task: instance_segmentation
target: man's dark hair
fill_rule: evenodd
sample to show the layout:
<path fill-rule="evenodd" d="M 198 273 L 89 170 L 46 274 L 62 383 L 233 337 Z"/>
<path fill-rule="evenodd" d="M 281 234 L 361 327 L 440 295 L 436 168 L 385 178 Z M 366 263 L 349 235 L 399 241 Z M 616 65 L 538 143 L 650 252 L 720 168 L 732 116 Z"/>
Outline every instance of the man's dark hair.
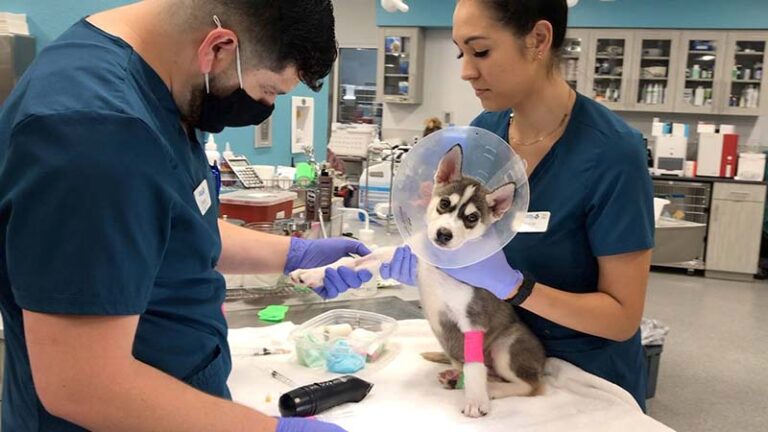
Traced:
<path fill-rule="evenodd" d="M 300 80 L 313 90 L 318 91 L 322 86 L 322 79 L 330 73 L 338 52 L 338 46 L 335 36 L 335 22 L 331 0 L 194 0 L 200 6 L 194 14 L 202 19 L 206 18 L 201 14 L 204 10 L 208 20 L 212 20 L 212 15 L 217 15 L 225 28 L 229 28 L 238 34 L 242 53 L 247 63 L 249 59 L 254 59 L 259 67 L 279 72 L 292 65 L 296 67 Z"/>

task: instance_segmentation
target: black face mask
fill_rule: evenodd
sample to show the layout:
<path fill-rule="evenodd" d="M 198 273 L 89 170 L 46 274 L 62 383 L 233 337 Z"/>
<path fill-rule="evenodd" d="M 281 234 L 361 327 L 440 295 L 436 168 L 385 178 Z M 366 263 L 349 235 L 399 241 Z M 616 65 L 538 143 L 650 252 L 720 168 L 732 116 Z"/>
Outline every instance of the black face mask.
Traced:
<path fill-rule="evenodd" d="M 274 110 L 274 104 L 268 105 L 251 98 L 244 89 L 239 88 L 226 97 L 219 97 L 209 92 L 204 95 L 200 117 L 196 126 L 200 130 L 211 133 L 219 133 L 226 127 L 241 127 L 261 124 L 270 117 Z"/>

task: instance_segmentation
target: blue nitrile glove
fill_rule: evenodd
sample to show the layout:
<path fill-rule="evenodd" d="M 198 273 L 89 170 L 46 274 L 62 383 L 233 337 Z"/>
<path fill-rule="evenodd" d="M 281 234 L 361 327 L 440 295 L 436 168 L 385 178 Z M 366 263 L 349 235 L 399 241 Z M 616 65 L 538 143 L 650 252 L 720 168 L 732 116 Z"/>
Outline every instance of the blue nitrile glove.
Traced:
<path fill-rule="evenodd" d="M 303 418 L 278 418 L 278 422 L 276 432 L 347 432 L 346 430 L 336 425 L 315 420 Z"/>
<path fill-rule="evenodd" d="M 326 268 L 323 287 L 314 290 L 324 299 L 332 299 L 351 288 L 359 288 L 363 283 L 367 282 L 372 278 L 372 274 L 367 270 L 356 271 L 348 267 L 341 267 L 336 269 Z"/>
<path fill-rule="evenodd" d="M 392 279 L 396 280 L 402 284 L 409 285 L 415 285 L 418 263 L 416 255 L 412 253 L 410 247 L 406 245 L 397 248 L 391 262 L 382 264 L 380 268 L 380 274 L 383 279 Z"/>
<path fill-rule="evenodd" d="M 370 254 L 370 250 L 363 244 L 357 241 L 346 238 L 334 238 L 315 240 L 307 240 L 296 237 L 292 237 L 285 267 L 283 272 L 286 274 L 298 269 L 308 269 L 325 266 L 333 263 L 352 254 L 363 256 Z"/>
<path fill-rule="evenodd" d="M 478 263 L 466 267 L 451 269 L 441 269 L 454 278 L 474 287 L 483 288 L 494 294 L 498 298 L 504 300 L 509 299 L 523 279 L 523 274 L 519 271 L 511 268 L 507 261 L 503 251 L 499 251 L 488 258 Z"/>

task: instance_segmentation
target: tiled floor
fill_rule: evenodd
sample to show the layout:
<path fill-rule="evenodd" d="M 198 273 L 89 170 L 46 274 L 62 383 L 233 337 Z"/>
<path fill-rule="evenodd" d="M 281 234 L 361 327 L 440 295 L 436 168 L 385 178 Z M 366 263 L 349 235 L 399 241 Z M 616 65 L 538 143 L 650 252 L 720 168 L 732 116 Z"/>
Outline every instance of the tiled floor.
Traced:
<path fill-rule="evenodd" d="M 653 272 L 650 279 L 645 316 L 661 320 L 671 328 L 662 356 L 656 397 L 649 402 L 649 414 L 678 431 L 712 432 L 731 431 L 768 431 L 768 283 L 761 281 L 750 283 L 723 281 L 679 274 Z"/>

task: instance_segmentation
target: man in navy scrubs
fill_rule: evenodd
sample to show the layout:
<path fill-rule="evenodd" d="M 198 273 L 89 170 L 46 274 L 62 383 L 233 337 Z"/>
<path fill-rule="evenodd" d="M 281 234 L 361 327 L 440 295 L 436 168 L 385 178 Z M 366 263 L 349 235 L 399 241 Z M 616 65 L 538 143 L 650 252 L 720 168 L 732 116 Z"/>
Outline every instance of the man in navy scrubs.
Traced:
<path fill-rule="evenodd" d="M 226 323 L 221 309 L 226 289 L 220 272 L 243 273 L 275 272 L 324 265 L 350 253 L 367 254 L 365 247 L 350 240 L 306 241 L 262 234 L 219 222 L 214 182 L 195 130 L 217 133 L 225 127 L 257 125 L 271 114 L 276 96 L 290 91 L 301 81 L 316 91 L 331 68 L 337 53 L 331 0 L 149 0 L 84 18 L 44 49 L 6 102 L 0 116 L 0 300 L 7 343 L 1 429 L 11 431 L 113 430 L 118 431 L 341 431 L 337 426 L 310 420 L 277 420 L 230 401 L 226 382 L 231 366 Z M 320 294 L 329 298 L 371 277 L 345 268 L 329 272 Z"/>

